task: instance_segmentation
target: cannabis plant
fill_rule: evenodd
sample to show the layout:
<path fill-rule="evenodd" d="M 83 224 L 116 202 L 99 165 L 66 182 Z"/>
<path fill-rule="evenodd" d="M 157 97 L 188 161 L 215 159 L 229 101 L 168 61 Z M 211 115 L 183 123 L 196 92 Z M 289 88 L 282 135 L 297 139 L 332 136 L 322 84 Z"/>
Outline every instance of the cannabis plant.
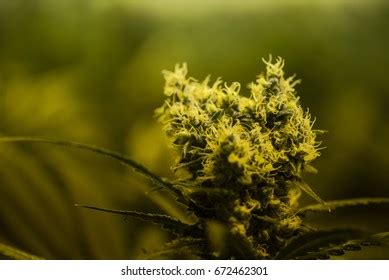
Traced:
<path fill-rule="evenodd" d="M 84 207 L 132 217 L 161 225 L 163 229 L 171 232 L 177 237 L 158 251 L 145 254 L 143 258 L 253 259 L 315 259 L 328 258 L 332 255 L 344 255 L 345 251 L 360 250 L 362 246 L 377 245 L 388 243 L 389 233 L 370 233 L 357 228 L 318 229 L 303 221 L 310 212 L 330 212 L 336 208 L 370 204 L 389 203 L 389 198 L 365 198 L 324 202 L 303 179 L 304 172 L 317 172 L 311 163 L 320 156 L 321 144 L 317 137 L 323 132 L 313 128 L 314 122 L 308 110 L 304 110 L 294 87 L 300 82 L 293 77 L 286 77 L 283 69 L 285 60 L 278 58 L 274 63 L 271 58 L 264 61 L 266 68 L 249 87 L 250 93 L 247 97 L 240 94 L 240 83 L 226 84 L 219 78 L 212 84 L 209 77 L 202 81 L 189 77 L 186 64 L 176 66 L 174 71 L 164 71 L 166 100 L 156 113 L 177 156 L 175 165 L 171 168 L 177 173 L 177 180 L 169 180 L 159 177 L 140 164 L 128 157 L 102 148 L 74 142 L 29 138 L 3 138 L 2 141 L 35 141 L 86 149 L 114 158 L 131 167 L 151 180 L 159 191 L 163 189 L 169 191 L 194 219 L 195 223 L 187 224 L 171 216 L 133 211 L 103 209 L 91 206 Z M 301 207 L 298 200 L 303 192 L 316 200 L 317 204 Z"/>

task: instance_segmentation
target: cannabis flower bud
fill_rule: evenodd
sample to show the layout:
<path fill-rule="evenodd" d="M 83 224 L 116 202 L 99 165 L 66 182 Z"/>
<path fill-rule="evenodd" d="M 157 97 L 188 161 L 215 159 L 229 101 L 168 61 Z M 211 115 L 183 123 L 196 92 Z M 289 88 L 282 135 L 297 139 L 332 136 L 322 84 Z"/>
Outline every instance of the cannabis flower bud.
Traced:
<path fill-rule="evenodd" d="M 285 244 L 285 240 L 298 232 L 301 227 L 301 219 L 294 214 L 301 190 L 311 190 L 301 179 L 302 171 L 313 169 L 309 164 L 320 155 L 316 138 L 318 131 L 312 129 L 313 123 L 309 112 L 302 109 L 294 87 L 299 81 L 293 77 L 284 78 L 284 59 L 278 58 L 274 64 L 271 58 L 266 63 L 266 71 L 258 76 L 256 81 L 248 86 L 251 92 L 250 98 L 240 95 L 240 84 L 236 82 L 229 85 L 218 78 L 212 85 L 208 76 L 202 83 L 188 76 L 186 64 L 176 66 L 174 72 L 163 71 L 166 82 L 164 92 L 167 98 L 163 106 L 156 111 L 158 117 L 165 126 L 166 133 L 178 153 L 177 163 L 174 169 L 184 169 L 190 176 L 184 180 L 191 189 L 193 199 L 197 205 L 214 211 L 195 214 L 201 219 L 215 219 L 227 225 L 231 234 L 242 238 L 256 249 L 258 257 L 269 257 Z"/>

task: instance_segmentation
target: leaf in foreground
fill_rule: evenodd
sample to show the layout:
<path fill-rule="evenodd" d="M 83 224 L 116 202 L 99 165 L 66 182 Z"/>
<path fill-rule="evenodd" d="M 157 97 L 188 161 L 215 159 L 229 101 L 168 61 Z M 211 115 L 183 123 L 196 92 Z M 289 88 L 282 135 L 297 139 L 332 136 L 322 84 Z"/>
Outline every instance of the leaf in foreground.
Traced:
<path fill-rule="evenodd" d="M 0 254 L 16 260 L 42 260 L 42 258 L 36 256 L 10 246 L 0 243 Z"/>
<path fill-rule="evenodd" d="M 35 142 L 51 144 L 59 146 L 71 147 L 83 150 L 91 151 L 99 154 L 105 156 L 115 159 L 128 166 L 132 167 L 135 171 L 152 180 L 154 184 L 160 187 L 166 188 L 172 192 L 180 198 L 183 197 L 182 191 L 171 183 L 166 181 L 159 176 L 155 174 L 148 169 L 144 166 L 135 161 L 129 157 L 120 153 L 104 148 L 92 145 L 77 142 L 62 140 L 55 140 L 42 138 L 26 137 L 0 137 L 0 142 Z"/>
<path fill-rule="evenodd" d="M 291 240 L 289 244 L 285 247 L 276 255 L 275 259 L 295 259 L 308 253 L 313 251 L 317 251 L 319 248 L 339 244 L 351 239 L 357 239 L 363 237 L 364 235 L 363 231 L 357 229 L 347 228 L 334 228 L 336 229 L 324 230 L 319 230 L 311 232 L 306 233 L 298 236 Z"/>
<path fill-rule="evenodd" d="M 349 199 L 339 200 L 327 201 L 325 206 L 321 204 L 315 204 L 304 207 L 299 210 L 299 214 L 304 214 L 310 212 L 317 212 L 328 211 L 328 209 L 333 210 L 344 207 L 360 206 L 364 206 L 376 204 L 389 204 L 389 198 L 383 197 L 379 197 L 375 198 L 363 198 Z"/>
<path fill-rule="evenodd" d="M 149 222 L 160 225 L 165 229 L 172 232 L 178 236 L 191 236 L 196 237 L 200 235 L 200 233 L 195 225 L 186 224 L 170 216 L 161 214 L 144 213 L 136 211 L 115 210 L 96 207 L 92 206 L 78 205 L 77 204 L 74 206 L 105 212 L 117 214 L 128 217 L 132 217 L 140 220 Z"/>
<path fill-rule="evenodd" d="M 389 245 L 389 232 L 384 232 L 380 233 L 376 233 L 366 238 L 360 239 L 354 240 L 356 239 L 351 239 L 341 244 L 331 245 L 326 248 L 320 248 L 316 251 L 308 252 L 304 255 L 297 258 L 302 260 L 323 259 L 328 259 L 332 256 L 341 256 L 354 251 L 360 251 L 364 249 L 364 247 L 379 246 L 385 246 Z"/>

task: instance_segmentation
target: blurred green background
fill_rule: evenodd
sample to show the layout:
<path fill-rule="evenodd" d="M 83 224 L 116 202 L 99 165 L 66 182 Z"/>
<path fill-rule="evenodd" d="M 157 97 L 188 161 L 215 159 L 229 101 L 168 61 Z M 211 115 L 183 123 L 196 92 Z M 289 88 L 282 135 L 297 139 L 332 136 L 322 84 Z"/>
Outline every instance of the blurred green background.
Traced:
<path fill-rule="evenodd" d="M 271 54 L 285 58 L 287 74 L 296 74 L 304 82 L 297 88 L 303 104 L 317 119 L 315 127 L 329 131 L 322 138 L 325 148 L 315 165 L 320 173 L 306 179 L 324 199 L 366 196 L 389 196 L 389 91 L 388 82 L 389 54 L 389 2 L 372 0 L 271 1 L 215 0 L 211 1 L 145 0 L 141 1 L 109 0 L 0 0 L 0 134 L 4 136 L 40 136 L 86 142 L 111 148 L 127 154 L 164 176 L 173 176 L 169 168 L 173 152 L 169 150 L 160 128 L 153 116 L 154 109 L 162 104 L 164 98 L 162 69 L 173 69 L 176 63 L 187 62 L 191 76 L 202 79 L 211 74 L 214 79 L 220 76 L 227 82 L 238 81 L 242 83 L 243 94 L 249 93 L 245 86 L 264 69 L 261 59 Z M 162 193 L 144 194 L 151 188 L 143 179 L 115 162 L 89 153 L 37 144 L 0 145 L 0 241 L 46 258 L 57 259 L 136 259 L 142 251 L 155 249 L 170 237 L 155 226 L 102 213 L 76 208 L 72 204 L 79 203 L 118 209 L 136 209 L 145 211 L 166 212 L 182 219 L 188 219 L 179 208 L 172 206 L 170 197 Z M 354 212 L 353 221 L 360 221 L 365 227 L 389 230 L 388 209 L 384 212 L 369 208 L 363 213 Z M 345 213 L 331 215 L 338 223 L 347 224 Z"/>

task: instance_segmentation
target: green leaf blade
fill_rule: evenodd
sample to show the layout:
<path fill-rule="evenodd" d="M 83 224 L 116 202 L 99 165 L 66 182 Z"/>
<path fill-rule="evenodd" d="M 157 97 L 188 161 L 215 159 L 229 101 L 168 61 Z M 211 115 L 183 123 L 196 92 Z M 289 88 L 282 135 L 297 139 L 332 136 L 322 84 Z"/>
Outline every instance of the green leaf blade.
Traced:
<path fill-rule="evenodd" d="M 297 258 L 301 260 L 324 259 L 329 259 L 333 257 L 341 256 L 345 255 L 346 257 L 349 252 L 363 251 L 365 247 L 378 246 L 389 246 L 389 232 L 383 232 L 381 233 L 377 233 L 364 238 L 355 240 L 356 239 L 350 239 L 341 244 L 332 245 L 323 248 L 319 248 L 315 251 L 311 251 Z"/>
<path fill-rule="evenodd" d="M 128 217 L 132 217 L 140 220 L 153 223 L 162 226 L 162 228 L 173 233 L 178 236 L 190 236 L 197 237 L 202 234 L 197 228 L 195 224 L 194 225 L 186 224 L 172 217 L 167 215 L 159 214 L 146 213 L 135 211 L 115 210 L 91 206 L 81 205 L 76 204 L 75 206 L 94 210 L 116 214 Z"/>
<path fill-rule="evenodd" d="M 295 259 L 308 254 L 310 252 L 316 252 L 319 248 L 326 247 L 333 245 L 337 245 L 352 239 L 357 239 L 361 238 L 366 235 L 364 232 L 358 229 L 346 228 L 333 228 L 335 229 L 323 230 L 319 230 L 302 234 L 298 236 L 291 240 L 287 246 L 280 250 L 280 252 L 276 255 L 275 259 Z"/>
<path fill-rule="evenodd" d="M 55 140 L 43 138 L 27 137 L 0 137 L 0 142 L 6 143 L 25 142 L 34 142 L 50 144 L 60 146 L 70 147 L 78 149 L 90 151 L 113 159 L 117 160 L 123 164 L 129 166 L 134 169 L 134 171 L 144 176 L 152 181 L 156 186 L 168 189 L 183 201 L 185 201 L 184 196 L 180 188 L 169 182 L 157 175 L 152 172 L 147 168 L 129 157 L 118 152 L 114 151 L 104 148 L 92 145 L 72 141 L 60 140 Z"/>
<path fill-rule="evenodd" d="M 389 245 L 389 232 L 380 232 L 382 233 L 377 233 L 370 236 L 371 237 L 366 238 L 365 242 L 367 242 L 374 245 Z"/>
<path fill-rule="evenodd" d="M 7 245 L 0 243 L 0 254 L 8 257 L 15 260 L 43 260 L 43 259 L 34 255 L 27 253 L 23 251 Z"/>
<path fill-rule="evenodd" d="M 375 198 L 363 198 L 349 199 L 339 200 L 327 201 L 325 206 L 321 204 L 317 204 L 309 205 L 298 210 L 299 214 L 305 214 L 309 212 L 321 212 L 328 211 L 328 209 L 333 210 L 340 208 L 358 206 L 364 206 L 378 204 L 389 204 L 389 198 L 383 197 L 379 197 Z"/>

